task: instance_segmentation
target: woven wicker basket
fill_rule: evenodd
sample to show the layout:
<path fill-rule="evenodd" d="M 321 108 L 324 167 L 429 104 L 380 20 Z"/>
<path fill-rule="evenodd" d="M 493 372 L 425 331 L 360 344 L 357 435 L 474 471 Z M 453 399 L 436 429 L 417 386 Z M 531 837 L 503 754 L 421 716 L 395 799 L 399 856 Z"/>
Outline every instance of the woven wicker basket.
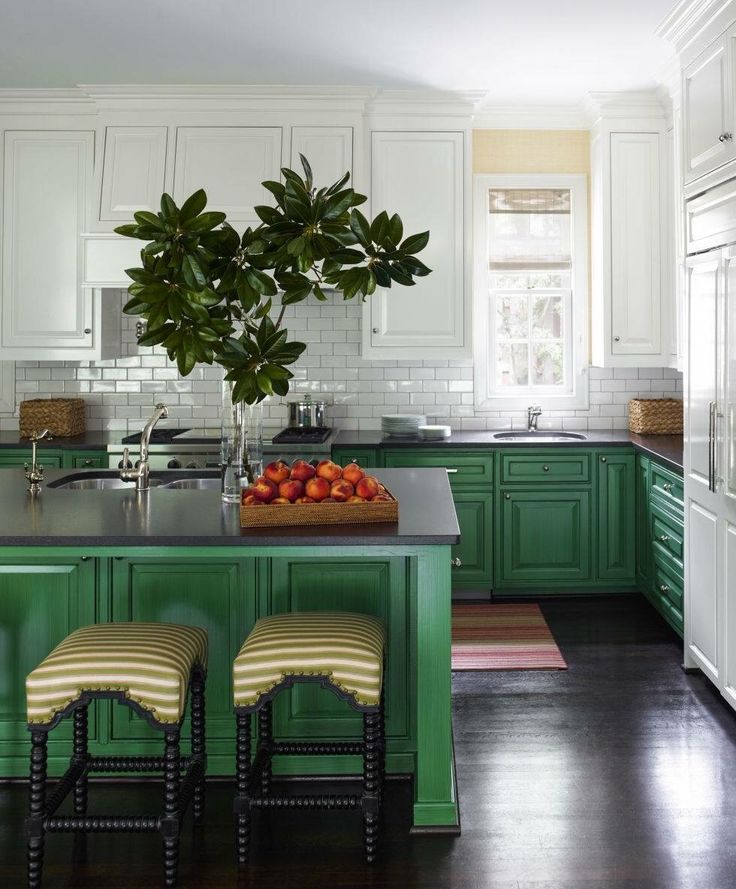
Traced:
<path fill-rule="evenodd" d="M 635 433 L 644 434 L 681 434 L 683 430 L 683 404 L 681 400 L 673 399 L 631 399 L 628 404 L 629 430 Z"/>
<path fill-rule="evenodd" d="M 48 429 L 51 434 L 56 437 L 70 437 L 82 434 L 86 431 L 85 404 L 84 399 L 34 399 L 20 402 L 19 423 L 21 437 L 27 438 L 33 433 Z"/>
<path fill-rule="evenodd" d="M 387 492 L 392 500 L 360 503 L 319 502 L 311 504 L 291 504 L 256 506 L 240 504 L 240 521 L 241 527 L 297 526 L 335 524 L 354 524 L 398 521 L 398 502 L 388 489 Z"/>

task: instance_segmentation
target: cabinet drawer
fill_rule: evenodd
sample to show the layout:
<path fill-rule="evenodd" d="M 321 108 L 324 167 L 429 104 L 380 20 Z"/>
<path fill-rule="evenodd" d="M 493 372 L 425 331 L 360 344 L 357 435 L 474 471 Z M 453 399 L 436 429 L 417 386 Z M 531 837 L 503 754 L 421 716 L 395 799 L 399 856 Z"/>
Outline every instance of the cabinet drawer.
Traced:
<path fill-rule="evenodd" d="M 94 468 L 103 468 L 107 467 L 107 454 L 99 452 L 89 451 L 91 452 L 79 452 L 65 453 L 63 457 L 63 466 L 77 469 Z"/>
<path fill-rule="evenodd" d="M 650 493 L 662 499 L 665 503 L 674 508 L 678 516 L 683 515 L 684 499 L 684 486 L 683 479 L 674 473 L 653 462 L 650 471 Z"/>
<path fill-rule="evenodd" d="M 684 527 L 675 521 L 655 503 L 651 503 L 651 538 L 654 549 L 662 551 L 682 564 L 684 548 Z"/>
<path fill-rule="evenodd" d="M 511 483 L 548 482 L 552 483 L 583 482 L 590 482 L 590 456 L 587 452 L 565 454 L 540 452 L 528 453 L 501 454 L 501 483 Z"/>
<path fill-rule="evenodd" d="M 474 485 L 491 486 L 493 479 L 493 454 L 488 451 L 471 451 L 416 449 L 387 449 L 384 453 L 385 466 L 418 468 L 431 467 L 446 468 L 450 482 L 454 486 Z"/>
<path fill-rule="evenodd" d="M 349 463 L 354 462 L 358 463 L 361 467 L 377 468 L 383 466 L 378 448 L 360 447 L 355 448 L 334 448 L 332 454 L 332 459 L 339 465 L 344 467 Z"/>
<path fill-rule="evenodd" d="M 655 556 L 654 577 L 654 587 L 656 595 L 670 603 L 681 612 L 683 601 L 683 584 L 681 578 L 677 577 L 674 571 L 668 570 L 668 567 Z"/>

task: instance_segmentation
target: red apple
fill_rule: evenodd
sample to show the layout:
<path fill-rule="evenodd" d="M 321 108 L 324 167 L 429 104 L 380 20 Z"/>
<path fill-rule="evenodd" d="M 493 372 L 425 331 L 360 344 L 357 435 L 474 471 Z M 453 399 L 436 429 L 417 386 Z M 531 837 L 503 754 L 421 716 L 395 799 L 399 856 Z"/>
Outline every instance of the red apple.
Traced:
<path fill-rule="evenodd" d="M 358 495 L 363 497 L 368 500 L 372 499 L 379 494 L 379 482 L 374 476 L 366 476 L 360 480 L 355 487 L 355 491 Z"/>
<path fill-rule="evenodd" d="M 252 486 L 252 492 L 256 499 L 266 503 L 272 501 L 277 495 L 278 490 L 276 485 L 270 480 L 261 475 Z"/>
<path fill-rule="evenodd" d="M 282 481 L 279 485 L 279 496 L 285 498 L 291 502 L 292 502 L 304 494 L 304 484 L 302 481 L 295 479 L 289 479 Z"/>
<path fill-rule="evenodd" d="M 277 460 L 270 463 L 265 467 L 264 476 L 273 482 L 277 485 L 289 477 L 290 470 L 288 464 L 281 460 Z"/>
<path fill-rule="evenodd" d="M 304 460 L 297 460 L 292 464 L 290 476 L 292 478 L 304 482 L 315 476 L 315 467 L 306 461 Z"/>
<path fill-rule="evenodd" d="M 305 492 L 309 497 L 318 502 L 323 500 L 330 495 L 330 483 L 325 479 L 318 476 L 307 481 L 305 485 Z"/>
<path fill-rule="evenodd" d="M 342 473 L 343 478 L 355 486 L 365 475 L 365 471 L 355 462 L 349 463 L 343 468 Z"/>
<path fill-rule="evenodd" d="M 342 468 L 331 460 L 323 460 L 318 463 L 316 469 L 316 475 L 327 480 L 330 483 L 342 478 Z"/>
<path fill-rule="evenodd" d="M 346 502 L 355 492 L 353 485 L 341 478 L 340 480 L 334 481 L 330 489 L 330 494 L 333 499 L 339 502 Z"/>

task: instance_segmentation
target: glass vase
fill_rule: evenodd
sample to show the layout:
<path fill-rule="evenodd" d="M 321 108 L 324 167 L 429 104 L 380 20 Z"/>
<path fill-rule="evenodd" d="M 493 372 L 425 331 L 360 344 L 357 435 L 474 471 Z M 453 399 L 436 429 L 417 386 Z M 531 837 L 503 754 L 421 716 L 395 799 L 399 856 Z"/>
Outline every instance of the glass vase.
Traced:
<path fill-rule="evenodd" d="M 241 402 L 233 403 L 232 398 L 233 383 L 223 380 L 221 431 L 221 463 L 222 481 L 221 486 L 222 500 L 227 503 L 240 503 L 242 487 L 246 487 L 262 474 L 263 458 L 263 402 L 252 405 Z"/>

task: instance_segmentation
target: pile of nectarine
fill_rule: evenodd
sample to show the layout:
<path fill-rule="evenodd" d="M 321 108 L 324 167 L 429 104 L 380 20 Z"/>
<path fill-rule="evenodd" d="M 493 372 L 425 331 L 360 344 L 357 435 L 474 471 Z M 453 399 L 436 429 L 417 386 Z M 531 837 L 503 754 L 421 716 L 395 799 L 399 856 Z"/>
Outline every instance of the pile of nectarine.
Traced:
<path fill-rule="evenodd" d="M 286 462 L 279 460 L 270 463 L 265 467 L 264 474 L 250 486 L 242 491 L 242 503 L 249 506 L 270 505 L 285 505 L 327 502 L 345 502 L 356 503 L 385 501 L 393 499 L 375 477 L 367 475 L 357 463 L 351 463 L 342 468 L 331 460 L 323 460 L 315 465 L 304 460 L 296 460 L 290 467 Z"/>

